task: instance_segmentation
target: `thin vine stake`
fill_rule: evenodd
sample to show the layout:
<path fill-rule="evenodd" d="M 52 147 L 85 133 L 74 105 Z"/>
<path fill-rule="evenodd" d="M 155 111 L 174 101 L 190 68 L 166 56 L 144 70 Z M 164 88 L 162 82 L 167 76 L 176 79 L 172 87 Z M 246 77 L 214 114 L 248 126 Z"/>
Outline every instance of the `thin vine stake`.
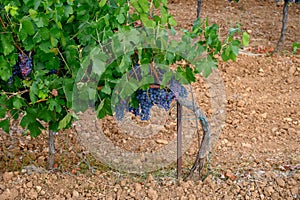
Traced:
<path fill-rule="evenodd" d="M 200 174 L 201 170 L 202 171 L 204 164 L 206 158 L 208 157 L 210 148 L 210 127 L 207 118 L 204 113 L 193 101 L 189 101 L 188 99 L 180 97 L 178 97 L 177 100 L 181 105 L 193 111 L 196 116 L 196 117 L 200 122 L 202 126 L 203 131 L 202 142 L 201 140 L 201 145 L 198 150 L 196 158 L 188 176 L 185 178 L 187 179 L 191 178 L 196 170 L 198 169 Z"/>
<path fill-rule="evenodd" d="M 55 137 L 56 133 L 53 131 L 49 129 L 49 140 L 48 138 L 49 146 L 49 154 L 47 164 L 47 168 L 48 170 L 52 170 L 54 168 L 55 158 L 55 152 L 56 154 L 55 145 Z"/>
<path fill-rule="evenodd" d="M 274 51 L 274 53 L 275 53 L 281 50 L 283 46 L 285 39 L 287 28 L 288 11 L 289 4 L 288 0 L 286 0 L 284 1 L 283 12 L 282 25 L 281 34 L 276 47 Z"/>
<path fill-rule="evenodd" d="M 197 18 L 200 18 L 201 14 L 202 6 L 202 0 L 198 0 L 197 3 Z"/>

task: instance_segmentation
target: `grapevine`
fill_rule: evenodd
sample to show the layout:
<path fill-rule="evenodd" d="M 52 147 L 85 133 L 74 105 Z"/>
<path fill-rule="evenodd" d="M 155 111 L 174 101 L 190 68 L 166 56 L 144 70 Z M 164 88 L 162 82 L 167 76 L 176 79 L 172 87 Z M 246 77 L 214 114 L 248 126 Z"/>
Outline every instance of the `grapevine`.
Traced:
<path fill-rule="evenodd" d="M 21 127 L 28 131 L 32 137 L 38 137 L 46 127 L 53 142 L 54 132 L 69 128 L 76 117 L 76 111 L 85 111 L 93 101 L 98 119 L 116 113 L 119 118 L 123 117 L 124 110 L 128 110 L 127 98 L 131 96 L 133 91 L 140 87 L 138 79 L 142 81 L 148 74 L 139 73 L 141 77 L 131 81 L 122 78 L 132 70 L 133 63 L 140 62 L 142 66 L 151 63 L 161 63 L 167 66 L 188 58 L 176 54 L 182 52 L 189 53 L 190 64 L 196 65 L 195 69 L 178 67 L 174 72 L 177 83 L 162 89 L 149 89 L 149 84 L 137 91 L 136 95 L 140 100 L 144 98 L 135 113 L 143 119 L 149 119 L 152 104 L 156 104 L 167 110 L 174 97 L 187 95 L 180 85 L 194 82 L 196 74 L 202 73 L 207 77 L 217 65 L 216 55 L 222 54 L 223 61 L 235 60 L 238 53 L 237 49 L 242 46 L 241 42 L 232 36 L 238 34 L 242 32 L 230 33 L 223 45 L 218 36 L 218 25 L 196 20 L 192 32 L 185 31 L 181 42 L 169 42 L 166 36 L 168 32 L 175 32 L 176 21 L 168 12 L 167 1 L 163 0 L 135 0 L 127 1 L 103 0 L 99 1 L 89 0 L 71 1 L 67 0 L 55 1 L 17 1 L 3 0 L 0 4 L 0 104 L 0 127 L 9 134 L 11 120 L 19 118 Z M 128 31 L 135 31 L 137 23 L 142 27 L 148 28 L 162 34 L 156 37 L 155 46 L 141 48 L 127 52 L 138 40 L 140 36 L 137 30 L 134 34 L 127 35 Z M 123 97 L 115 101 L 111 98 L 117 84 L 125 85 L 122 92 Z M 163 83 L 165 87 L 169 81 L 174 81 L 169 75 L 170 69 L 165 69 L 160 78 Z M 186 38 L 200 38 L 204 36 L 202 41 L 195 44 Z M 111 104 L 121 105 L 120 109 L 113 110 Z M 165 49 L 161 51 L 156 49 L 167 47 L 172 49 L 171 53 Z M 153 97 L 151 101 L 146 100 L 145 93 Z M 107 43 L 112 44 L 109 49 L 104 49 Z M 76 96 L 76 90 L 84 91 Z M 145 37 L 145 42 L 150 38 Z M 52 147 L 51 153 L 55 152 Z"/>

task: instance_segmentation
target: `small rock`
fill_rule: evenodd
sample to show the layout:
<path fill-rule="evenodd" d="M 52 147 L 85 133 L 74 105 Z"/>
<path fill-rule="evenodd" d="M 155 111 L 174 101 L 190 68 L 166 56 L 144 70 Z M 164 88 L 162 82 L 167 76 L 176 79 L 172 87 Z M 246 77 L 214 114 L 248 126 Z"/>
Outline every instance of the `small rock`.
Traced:
<path fill-rule="evenodd" d="M 232 180 L 233 181 L 235 181 L 237 179 L 236 175 L 229 170 L 227 170 L 225 174 L 225 178 L 226 177 Z"/>
<path fill-rule="evenodd" d="M 273 192 L 274 194 L 274 190 L 272 186 L 270 186 L 265 188 L 264 187 L 264 192 L 266 196 L 270 196 Z"/>
<path fill-rule="evenodd" d="M 292 82 L 293 84 L 294 78 L 293 77 L 289 77 L 287 80 L 287 83 L 291 84 Z"/>
<path fill-rule="evenodd" d="M 140 183 L 135 183 L 134 187 L 136 192 L 137 192 L 141 191 L 142 187 Z"/>
<path fill-rule="evenodd" d="M 16 189 L 12 189 L 10 190 L 9 189 L 5 190 L 1 195 L 0 193 L 0 199 L 16 199 L 16 198 L 19 194 L 17 190 Z"/>
<path fill-rule="evenodd" d="M 126 184 L 126 180 L 122 179 L 124 180 L 121 180 L 120 184 L 123 188 Z"/>
<path fill-rule="evenodd" d="M 32 182 L 31 181 L 26 184 L 26 185 L 28 188 L 32 188 L 33 186 Z"/>
<path fill-rule="evenodd" d="M 263 113 L 262 116 L 265 120 L 267 117 L 267 113 Z"/>
<path fill-rule="evenodd" d="M 189 200 L 196 200 L 196 196 L 194 194 L 190 194 L 188 197 Z"/>
<path fill-rule="evenodd" d="M 3 177 L 3 181 L 6 182 L 7 182 L 13 178 L 13 172 L 5 172 L 2 177 Z"/>
<path fill-rule="evenodd" d="M 164 145 L 168 144 L 168 141 L 166 140 L 161 139 L 157 139 L 156 142 L 156 143 L 160 144 L 164 144 Z"/>
<path fill-rule="evenodd" d="M 38 191 L 39 193 L 42 189 L 42 187 L 40 186 L 36 186 L 37 193 Z"/>
<path fill-rule="evenodd" d="M 75 190 L 73 190 L 72 195 L 73 198 L 78 198 L 79 196 L 79 192 Z"/>
<path fill-rule="evenodd" d="M 291 66 L 289 70 L 289 72 L 292 76 L 296 71 L 296 67 L 295 66 Z"/>
<path fill-rule="evenodd" d="M 148 193 L 148 197 L 151 199 L 158 199 L 158 197 L 157 190 L 156 192 L 153 188 L 149 188 Z"/>
<path fill-rule="evenodd" d="M 29 197 L 32 199 L 37 199 L 38 195 L 38 193 L 33 189 L 31 189 L 28 194 L 28 198 Z"/>
<path fill-rule="evenodd" d="M 147 179 L 147 180 L 149 183 L 154 181 L 154 179 L 152 175 L 150 174 Z"/>
<path fill-rule="evenodd" d="M 277 178 L 276 180 L 277 184 L 281 187 L 284 187 L 285 185 L 285 181 L 281 178 Z"/>
<path fill-rule="evenodd" d="M 252 145 L 248 143 L 242 143 L 242 146 L 248 148 L 252 148 Z"/>
<path fill-rule="evenodd" d="M 300 182 L 300 174 L 298 173 L 296 173 L 293 177 L 295 180 Z"/>
<path fill-rule="evenodd" d="M 287 117 L 282 120 L 289 122 L 292 122 L 294 120 L 291 118 Z"/>

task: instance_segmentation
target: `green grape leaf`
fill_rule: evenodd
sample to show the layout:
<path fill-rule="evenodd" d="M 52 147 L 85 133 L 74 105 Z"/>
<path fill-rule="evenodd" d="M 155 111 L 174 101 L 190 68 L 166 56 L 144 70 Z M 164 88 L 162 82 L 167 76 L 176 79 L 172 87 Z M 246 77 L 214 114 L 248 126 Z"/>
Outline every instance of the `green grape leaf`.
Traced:
<path fill-rule="evenodd" d="M 186 76 L 187 80 L 191 83 L 191 82 L 195 82 L 196 80 L 195 75 L 192 69 L 188 66 L 186 66 Z"/>
<path fill-rule="evenodd" d="M 47 109 L 41 109 L 38 116 L 39 118 L 40 119 L 48 123 L 55 119 L 55 112 L 53 112 Z"/>
<path fill-rule="evenodd" d="M 72 118 L 72 113 L 68 113 L 63 119 L 59 121 L 58 129 L 61 130 L 67 127 L 70 122 L 71 122 Z"/>
<path fill-rule="evenodd" d="M 135 91 L 137 90 L 139 86 L 139 82 L 136 79 L 132 78 L 130 80 L 125 82 L 125 84 L 120 93 L 120 97 L 123 99 L 124 99 L 129 96 Z"/>
<path fill-rule="evenodd" d="M 173 76 L 173 72 L 171 71 L 166 71 L 168 72 L 164 73 L 161 85 L 166 86 L 169 81 L 170 81 Z"/>
<path fill-rule="evenodd" d="M 19 109 L 25 104 L 24 99 L 16 97 L 13 99 L 13 104 L 14 108 Z"/>
<path fill-rule="evenodd" d="M 125 22 L 125 18 L 123 14 L 121 12 L 119 15 L 118 14 L 116 18 L 120 24 L 123 24 Z"/>
<path fill-rule="evenodd" d="M 1 45 L 3 50 L 0 50 L 0 52 L 3 51 L 4 55 L 5 56 L 9 55 L 12 51 L 13 53 L 14 47 L 11 36 L 9 34 L 9 36 L 4 34 L 0 34 L 0 39 L 1 39 L 0 43 L 3 45 Z"/>
<path fill-rule="evenodd" d="M 203 59 L 199 62 L 197 64 L 195 67 L 196 67 L 197 71 L 202 72 L 204 77 L 208 77 L 212 72 L 213 67 L 214 68 L 217 68 L 217 63 L 209 56 L 208 55 L 207 59 Z"/>
<path fill-rule="evenodd" d="M 41 134 L 41 132 L 42 134 L 41 129 L 45 129 L 41 123 L 35 120 L 33 123 L 32 123 L 27 127 L 30 132 L 30 136 L 34 138 L 35 138 Z"/>
<path fill-rule="evenodd" d="M 5 131 L 7 133 L 9 133 L 10 126 L 10 122 L 9 119 L 3 119 L 5 120 L 1 120 L 0 123 L 0 128 L 4 129 L 2 130 Z"/>
<path fill-rule="evenodd" d="M 35 122 L 36 121 L 36 117 L 35 119 L 36 115 L 30 110 L 32 109 L 27 109 L 26 113 L 23 117 L 20 122 L 20 124 L 23 128 L 27 128 L 30 124 Z"/>
<path fill-rule="evenodd" d="M 3 106 L 1 104 L 0 111 L 0 118 L 4 118 L 6 115 L 7 109 Z"/>
<path fill-rule="evenodd" d="M 250 41 L 250 36 L 247 32 L 243 32 L 242 37 L 242 42 L 243 46 L 248 46 Z"/>
<path fill-rule="evenodd" d="M 102 92 L 109 95 L 111 94 L 111 89 L 108 83 L 104 84 L 106 85 L 101 89 L 101 93 Z"/>
<path fill-rule="evenodd" d="M 67 100 L 67 104 L 69 108 L 70 107 L 72 106 L 73 90 L 74 84 L 74 80 L 72 79 L 64 79 L 63 84 L 63 90 L 65 94 Z"/>
<path fill-rule="evenodd" d="M 99 7 L 102 7 L 106 4 L 107 0 L 101 0 L 99 3 Z"/>
<path fill-rule="evenodd" d="M 95 55 L 91 58 L 93 63 L 92 67 L 92 71 L 98 75 L 101 76 L 105 70 L 106 68 L 106 63 L 104 58 L 100 53 L 99 55 Z"/>
<path fill-rule="evenodd" d="M 9 66 L 8 62 L 7 62 L 3 56 L 0 56 L 0 76 L 2 80 L 7 81 L 12 74 L 11 69 Z"/>
<path fill-rule="evenodd" d="M 30 34 L 30 36 L 34 34 L 35 32 L 34 27 L 32 23 L 29 19 L 24 19 L 21 24 L 21 29 L 24 29 L 29 36 Z"/>

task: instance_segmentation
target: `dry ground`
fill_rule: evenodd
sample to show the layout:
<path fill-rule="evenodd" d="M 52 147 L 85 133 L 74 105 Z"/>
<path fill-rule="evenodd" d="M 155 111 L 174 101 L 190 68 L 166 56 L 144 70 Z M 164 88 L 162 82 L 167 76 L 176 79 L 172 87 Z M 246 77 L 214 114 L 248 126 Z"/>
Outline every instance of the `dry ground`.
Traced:
<path fill-rule="evenodd" d="M 87 153 L 88 165 L 83 155 L 84 147 L 77 143 L 76 134 L 71 130 L 60 133 L 57 137 L 56 144 L 59 154 L 56 161 L 57 170 L 53 173 L 44 171 L 47 154 L 47 134 L 36 140 L 25 137 L 19 137 L 22 131 L 16 127 L 10 135 L 0 133 L 0 199 L 291 199 L 300 199 L 300 54 L 292 55 L 291 50 L 292 42 L 296 41 L 300 42 L 300 5 L 290 7 L 287 37 L 283 55 L 269 56 L 260 55 L 274 48 L 280 34 L 282 8 L 276 7 L 273 1 L 250 0 L 231 5 L 226 1 L 204 1 L 202 17 L 209 17 L 210 21 L 220 23 L 222 34 L 237 22 L 241 24 L 243 29 L 248 31 L 252 37 L 249 49 L 243 51 L 236 62 L 220 63 L 219 69 L 225 86 L 227 101 L 227 113 L 226 124 L 211 156 L 210 174 L 204 181 L 196 180 L 176 182 L 174 167 L 139 176 L 119 173 L 104 166 Z M 170 10 L 178 21 L 180 27 L 189 29 L 195 16 L 196 2 L 189 0 L 170 4 Z M 200 79 L 194 86 L 198 98 L 201 104 L 202 92 L 206 89 L 200 84 Z M 190 166 L 190 161 L 193 155 L 185 155 L 184 168 Z M 93 174 L 89 166 L 95 169 Z M 195 151 L 192 146 L 190 153 Z"/>

